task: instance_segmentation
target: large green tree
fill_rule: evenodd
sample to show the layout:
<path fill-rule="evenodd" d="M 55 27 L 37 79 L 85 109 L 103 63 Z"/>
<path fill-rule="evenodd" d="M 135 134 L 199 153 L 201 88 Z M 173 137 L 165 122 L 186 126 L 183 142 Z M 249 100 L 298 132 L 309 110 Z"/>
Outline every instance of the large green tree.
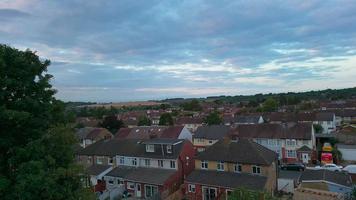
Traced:
<path fill-rule="evenodd" d="M 75 140 L 72 130 L 65 125 L 68 121 L 64 112 L 64 104 L 54 98 L 55 91 L 50 84 L 51 75 L 47 73 L 47 68 L 50 64 L 50 60 L 42 60 L 33 52 L 29 50 L 22 51 L 0 44 L 0 128 L 1 132 L 0 137 L 0 199 L 74 199 L 89 198 L 86 193 L 81 184 L 79 175 L 81 171 L 79 167 L 74 164 L 74 158 L 73 147 Z"/>
<path fill-rule="evenodd" d="M 159 121 L 159 125 L 170 126 L 174 124 L 173 118 L 171 114 L 169 113 L 163 113 L 160 117 Z"/>
<path fill-rule="evenodd" d="M 205 123 L 209 125 L 217 125 L 222 124 L 222 119 L 218 112 L 213 112 L 211 113 L 207 116 L 206 117 L 204 120 Z"/>

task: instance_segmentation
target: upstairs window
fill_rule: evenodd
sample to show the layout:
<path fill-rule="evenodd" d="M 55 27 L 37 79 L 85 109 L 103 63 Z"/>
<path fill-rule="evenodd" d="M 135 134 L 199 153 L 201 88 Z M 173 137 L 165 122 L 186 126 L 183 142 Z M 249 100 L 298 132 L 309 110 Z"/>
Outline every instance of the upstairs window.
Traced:
<path fill-rule="evenodd" d="M 158 167 L 163 168 L 163 160 L 158 160 Z"/>
<path fill-rule="evenodd" d="M 252 169 L 252 173 L 255 174 L 261 174 L 261 167 L 259 166 L 253 166 Z"/>
<path fill-rule="evenodd" d="M 224 171 L 224 162 L 221 161 L 217 163 L 217 170 L 220 171 Z"/>
<path fill-rule="evenodd" d="M 237 172 L 241 172 L 242 170 L 242 165 L 240 164 L 235 164 L 234 167 L 234 171 Z"/>
<path fill-rule="evenodd" d="M 201 169 L 208 169 L 208 161 L 201 161 Z"/>
<path fill-rule="evenodd" d="M 98 156 L 96 159 L 96 163 L 99 164 L 103 164 L 103 158 Z"/>
<path fill-rule="evenodd" d="M 147 144 L 146 147 L 146 152 L 154 152 L 155 148 L 154 150 L 154 145 L 150 144 Z"/>
<path fill-rule="evenodd" d="M 109 165 L 113 165 L 113 158 L 111 157 L 109 158 L 108 159 L 108 163 Z"/>
<path fill-rule="evenodd" d="M 170 161 L 170 168 L 175 169 L 176 167 L 176 162 L 174 161 Z"/>
<path fill-rule="evenodd" d="M 133 158 L 132 160 L 132 164 L 133 166 L 137 166 L 137 158 Z"/>
<path fill-rule="evenodd" d="M 286 142 L 287 147 L 288 146 L 292 146 L 292 147 L 296 146 L 296 140 L 294 139 L 287 139 Z"/>
<path fill-rule="evenodd" d="M 172 145 L 167 145 L 167 153 L 172 153 Z"/>
<path fill-rule="evenodd" d="M 119 163 L 122 165 L 124 165 L 125 161 L 125 158 L 121 156 L 119 159 Z"/>

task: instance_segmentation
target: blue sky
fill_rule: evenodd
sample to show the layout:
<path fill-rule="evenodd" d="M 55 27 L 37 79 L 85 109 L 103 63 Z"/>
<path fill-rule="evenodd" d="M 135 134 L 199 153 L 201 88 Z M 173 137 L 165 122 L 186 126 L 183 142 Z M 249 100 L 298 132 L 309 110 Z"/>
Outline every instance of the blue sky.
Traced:
<path fill-rule="evenodd" d="M 229 95 L 312 90 L 316 89 L 356 87 L 356 3 L 350 0 L 326 1 L 301 1 L 297 0 L 285 1 L 224 1 L 174 0 L 170 1 L 140 0 L 116 0 L 98 1 L 76 0 L 47 1 L 35 0 L 0 0 L 0 42 L 22 49 L 29 48 L 36 51 L 43 58 L 47 58 L 53 61 L 48 71 L 56 77 L 51 82 L 58 91 L 57 97 L 63 100 L 82 101 L 97 101 L 101 102 L 158 99 L 170 97 L 200 97 L 216 95 Z"/>

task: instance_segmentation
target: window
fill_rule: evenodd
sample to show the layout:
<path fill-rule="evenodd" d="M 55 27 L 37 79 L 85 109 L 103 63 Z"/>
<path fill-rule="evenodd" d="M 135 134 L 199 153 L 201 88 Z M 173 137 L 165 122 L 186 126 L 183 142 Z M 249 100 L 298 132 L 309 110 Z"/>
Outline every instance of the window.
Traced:
<path fill-rule="evenodd" d="M 124 181 L 122 179 L 118 179 L 117 182 L 118 185 L 124 185 Z"/>
<path fill-rule="evenodd" d="M 146 152 L 154 152 L 154 145 L 150 144 L 147 144 L 146 147 Z"/>
<path fill-rule="evenodd" d="M 163 167 L 163 160 L 158 160 L 158 167 L 164 168 Z"/>
<path fill-rule="evenodd" d="M 221 161 L 217 163 L 217 170 L 220 171 L 224 171 L 224 162 Z"/>
<path fill-rule="evenodd" d="M 287 139 L 286 141 L 286 145 L 289 146 L 296 146 L 296 140 L 294 139 L 291 140 Z"/>
<path fill-rule="evenodd" d="M 145 185 L 145 197 L 148 198 L 153 197 L 158 194 L 158 187 L 149 185 Z"/>
<path fill-rule="evenodd" d="M 99 164 L 103 164 L 103 158 L 98 156 L 96 159 L 96 163 Z"/>
<path fill-rule="evenodd" d="M 309 144 L 309 140 L 303 140 L 303 145 L 308 145 Z"/>
<path fill-rule="evenodd" d="M 172 145 L 167 145 L 167 153 L 172 153 Z"/>
<path fill-rule="evenodd" d="M 113 164 L 113 158 L 109 157 L 111 158 L 108 158 L 108 164 L 111 165 Z"/>
<path fill-rule="evenodd" d="M 90 156 L 88 156 L 87 162 L 88 164 L 92 164 L 92 157 Z"/>
<path fill-rule="evenodd" d="M 234 171 L 237 172 L 241 172 L 242 170 L 242 166 L 239 164 L 235 164 L 234 167 Z"/>
<path fill-rule="evenodd" d="M 131 182 L 127 182 L 127 189 L 134 190 L 135 188 L 135 184 Z"/>
<path fill-rule="evenodd" d="M 137 166 L 137 158 L 133 158 L 132 160 L 132 164 L 133 166 Z"/>
<path fill-rule="evenodd" d="M 201 161 L 201 169 L 208 169 L 208 161 Z"/>
<path fill-rule="evenodd" d="M 144 162 L 145 162 L 145 166 L 148 167 L 150 166 L 150 159 L 145 159 Z"/>
<path fill-rule="evenodd" d="M 253 166 L 252 169 L 253 174 L 261 174 L 261 167 L 259 166 Z"/>
<path fill-rule="evenodd" d="M 256 143 L 261 144 L 262 144 L 262 139 L 256 139 Z"/>
<path fill-rule="evenodd" d="M 272 146 L 276 146 L 277 145 L 277 141 L 273 139 L 268 139 L 268 145 Z"/>
<path fill-rule="evenodd" d="M 287 157 L 290 158 L 296 158 L 296 151 L 294 150 L 287 150 Z"/>
<path fill-rule="evenodd" d="M 170 168 L 176 169 L 174 168 L 176 168 L 176 162 L 174 161 L 170 161 Z"/>
<path fill-rule="evenodd" d="M 204 141 L 204 139 L 200 138 L 195 139 L 198 141 L 196 142 L 203 143 Z"/>
<path fill-rule="evenodd" d="M 188 187 L 188 191 L 191 193 L 195 193 L 195 185 L 193 184 L 189 184 Z"/>
<path fill-rule="evenodd" d="M 125 158 L 121 156 L 119 159 L 119 163 L 122 165 L 124 165 L 125 161 Z"/>
<path fill-rule="evenodd" d="M 114 183 L 114 181 L 112 180 L 110 180 L 108 181 L 109 185 L 113 185 Z"/>
<path fill-rule="evenodd" d="M 209 140 L 209 144 L 212 144 L 214 142 L 211 140 Z"/>

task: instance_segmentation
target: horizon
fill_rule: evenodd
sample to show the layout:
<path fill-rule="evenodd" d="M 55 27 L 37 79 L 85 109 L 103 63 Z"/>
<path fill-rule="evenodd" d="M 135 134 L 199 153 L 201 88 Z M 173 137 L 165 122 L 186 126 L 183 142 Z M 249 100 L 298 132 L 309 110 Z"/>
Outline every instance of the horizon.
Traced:
<path fill-rule="evenodd" d="M 356 4 L 347 0 L 338 2 L 310 1 L 306 2 L 292 1 L 245 2 L 241 1 L 209 2 L 196 0 L 188 1 L 115 1 L 99 2 L 77 1 L 5 0 L 0 3 L 0 42 L 15 48 L 36 51 L 41 58 L 52 60 L 47 72 L 55 76 L 51 82 L 54 88 L 58 90 L 56 97 L 64 101 L 109 102 L 118 102 L 160 100 L 171 98 L 202 98 L 210 96 L 227 96 L 290 92 L 299 92 L 315 90 L 350 88 L 356 87 Z"/>

